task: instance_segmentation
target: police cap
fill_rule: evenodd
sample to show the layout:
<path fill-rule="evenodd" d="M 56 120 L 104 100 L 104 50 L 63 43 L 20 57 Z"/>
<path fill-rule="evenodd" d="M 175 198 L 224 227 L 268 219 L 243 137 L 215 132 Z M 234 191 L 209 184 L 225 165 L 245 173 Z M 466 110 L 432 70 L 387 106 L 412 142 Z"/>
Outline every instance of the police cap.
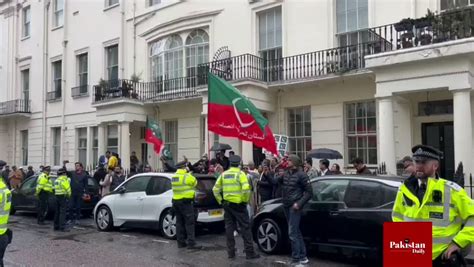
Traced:
<path fill-rule="evenodd" d="M 241 157 L 237 155 L 233 155 L 229 157 L 229 162 L 234 165 L 236 165 L 237 163 L 237 165 L 241 163 Z"/>
<path fill-rule="evenodd" d="M 49 166 L 44 166 L 43 169 L 43 171 L 51 171 L 51 167 Z"/>
<path fill-rule="evenodd" d="M 61 168 L 57 171 L 57 175 L 62 175 L 67 173 L 66 169 L 65 168 Z"/>
<path fill-rule="evenodd" d="M 433 147 L 425 145 L 417 145 L 412 148 L 413 158 L 413 160 L 418 161 L 431 160 L 435 160 L 440 161 L 443 155 L 443 152 Z"/>

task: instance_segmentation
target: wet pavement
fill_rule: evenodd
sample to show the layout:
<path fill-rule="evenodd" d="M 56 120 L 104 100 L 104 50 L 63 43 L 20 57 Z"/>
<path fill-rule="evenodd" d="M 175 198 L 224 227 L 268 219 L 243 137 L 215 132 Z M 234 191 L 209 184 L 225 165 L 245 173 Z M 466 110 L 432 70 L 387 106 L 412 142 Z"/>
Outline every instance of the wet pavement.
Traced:
<path fill-rule="evenodd" d="M 4 260 L 6 266 L 214 266 L 288 266 L 289 257 L 285 255 L 266 255 L 261 252 L 262 258 L 250 261 L 245 259 L 241 237 L 236 238 L 238 252 L 236 260 L 227 260 L 224 233 L 203 227 L 198 227 L 197 240 L 204 249 L 191 251 L 184 249 L 178 249 L 175 241 L 163 238 L 157 231 L 142 229 L 122 229 L 109 232 L 101 232 L 97 231 L 92 219 L 82 219 L 80 225 L 75 227 L 69 232 L 53 232 L 52 222 L 48 220 L 48 225 L 44 226 L 37 225 L 35 215 L 26 213 L 19 213 L 10 217 L 9 226 L 13 231 L 13 242 L 8 246 Z M 348 259 L 343 261 L 338 257 L 324 258 L 319 254 L 310 256 L 310 266 L 334 267 L 339 266 L 353 266 Z"/>

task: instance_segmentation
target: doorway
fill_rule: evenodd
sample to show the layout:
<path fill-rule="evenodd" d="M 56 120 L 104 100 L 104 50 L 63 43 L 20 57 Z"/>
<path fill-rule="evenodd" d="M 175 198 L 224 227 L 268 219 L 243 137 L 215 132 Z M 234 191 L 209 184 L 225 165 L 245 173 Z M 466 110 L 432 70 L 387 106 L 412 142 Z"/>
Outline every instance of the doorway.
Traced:
<path fill-rule="evenodd" d="M 436 148 L 442 151 L 444 154 L 440 164 L 440 174 L 441 178 L 452 179 L 454 175 L 455 170 L 454 161 L 454 139 L 453 122 L 439 122 L 435 123 L 422 123 L 422 143 Z"/>

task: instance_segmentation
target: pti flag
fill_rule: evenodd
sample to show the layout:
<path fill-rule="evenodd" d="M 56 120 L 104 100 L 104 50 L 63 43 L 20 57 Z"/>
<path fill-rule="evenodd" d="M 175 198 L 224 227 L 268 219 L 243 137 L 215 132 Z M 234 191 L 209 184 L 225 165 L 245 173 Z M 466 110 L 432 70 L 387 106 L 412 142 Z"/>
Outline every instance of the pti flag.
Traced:
<path fill-rule="evenodd" d="M 164 144 L 161 131 L 157 122 L 147 117 L 146 129 L 145 136 L 145 141 L 154 145 L 154 150 L 157 154 L 161 154 L 162 151 L 164 147 Z"/>
<path fill-rule="evenodd" d="M 217 134 L 227 137 L 232 137 L 251 142 L 257 146 L 265 149 L 276 155 L 278 154 L 276 143 L 272 131 L 268 125 L 268 121 L 259 111 L 249 99 L 241 94 L 240 91 L 227 82 L 223 80 L 211 73 L 209 73 L 208 93 L 209 97 L 208 106 L 208 129 Z"/>

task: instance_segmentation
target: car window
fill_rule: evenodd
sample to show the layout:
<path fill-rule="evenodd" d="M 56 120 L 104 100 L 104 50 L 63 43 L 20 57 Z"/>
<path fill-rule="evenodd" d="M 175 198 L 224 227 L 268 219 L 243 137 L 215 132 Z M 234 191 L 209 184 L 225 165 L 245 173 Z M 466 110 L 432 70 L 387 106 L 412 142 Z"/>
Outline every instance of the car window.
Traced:
<path fill-rule="evenodd" d="M 171 182 L 169 178 L 163 177 L 152 177 L 148 185 L 147 192 L 146 190 L 147 195 L 158 195 L 163 193 L 171 189 Z"/>
<path fill-rule="evenodd" d="M 27 180 L 22 184 L 21 189 L 21 190 L 25 190 L 34 188 L 36 187 L 36 183 L 37 177 L 32 177 L 34 178 L 31 178 Z"/>
<path fill-rule="evenodd" d="M 334 202 L 334 201 L 338 202 L 342 202 L 344 200 L 344 196 L 349 182 L 348 180 L 330 179 L 332 180 L 320 180 L 312 183 L 313 191 L 313 200 L 321 202 L 329 201 Z"/>
<path fill-rule="evenodd" d="M 348 188 L 344 201 L 349 208 L 372 208 L 381 206 L 390 202 L 394 201 L 396 194 L 396 189 L 392 190 L 390 187 L 386 186 L 381 183 L 374 181 L 351 181 Z"/>
<path fill-rule="evenodd" d="M 149 181 L 151 177 L 147 176 L 140 176 L 129 180 L 122 186 L 125 187 L 127 193 L 136 192 L 146 191 Z"/>

